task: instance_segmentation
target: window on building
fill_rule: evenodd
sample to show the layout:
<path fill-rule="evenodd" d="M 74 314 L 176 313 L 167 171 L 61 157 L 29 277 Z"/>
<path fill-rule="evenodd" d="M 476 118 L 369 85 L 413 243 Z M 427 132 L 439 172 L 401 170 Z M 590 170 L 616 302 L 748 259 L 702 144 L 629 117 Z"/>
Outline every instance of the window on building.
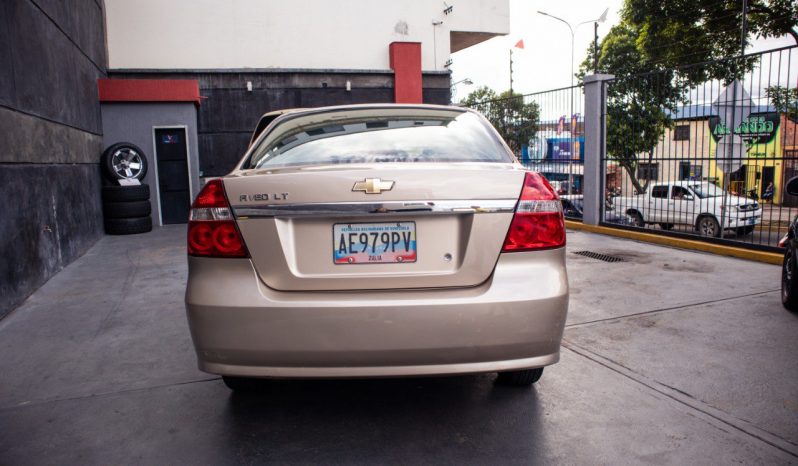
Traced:
<path fill-rule="evenodd" d="M 676 141 L 690 141 L 690 125 L 677 125 L 674 130 L 673 135 L 673 139 Z"/>
<path fill-rule="evenodd" d="M 664 186 L 655 186 L 652 188 L 652 192 L 651 197 L 654 198 L 668 198 L 668 188 L 670 188 L 666 185 Z"/>
<path fill-rule="evenodd" d="M 637 176 L 639 180 L 658 180 L 658 163 L 639 163 L 637 171 Z"/>

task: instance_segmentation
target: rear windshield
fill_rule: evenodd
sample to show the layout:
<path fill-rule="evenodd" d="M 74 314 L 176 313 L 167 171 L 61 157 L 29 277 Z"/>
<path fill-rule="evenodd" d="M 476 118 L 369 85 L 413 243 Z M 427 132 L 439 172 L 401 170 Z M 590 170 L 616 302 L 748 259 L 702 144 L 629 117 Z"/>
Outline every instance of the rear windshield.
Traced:
<path fill-rule="evenodd" d="M 365 117 L 321 122 L 306 126 L 286 125 L 292 129 L 281 131 L 280 124 L 262 141 L 242 168 L 256 168 L 327 164 L 420 162 L 511 162 L 511 158 L 490 128 L 474 113 L 457 111 L 431 116 Z"/>

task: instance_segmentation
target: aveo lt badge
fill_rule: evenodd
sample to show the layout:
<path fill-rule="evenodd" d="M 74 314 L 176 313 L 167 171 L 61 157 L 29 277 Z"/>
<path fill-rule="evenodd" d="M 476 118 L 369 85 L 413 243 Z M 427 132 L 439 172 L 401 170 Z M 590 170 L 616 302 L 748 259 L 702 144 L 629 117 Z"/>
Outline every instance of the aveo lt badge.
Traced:
<path fill-rule="evenodd" d="M 364 180 L 356 182 L 351 191 L 362 191 L 367 194 L 379 194 L 383 191 L 388 191 L 392 189 L 394 182 L 388 180 L 384 181 L 379 178 L 368 178 Z"/>

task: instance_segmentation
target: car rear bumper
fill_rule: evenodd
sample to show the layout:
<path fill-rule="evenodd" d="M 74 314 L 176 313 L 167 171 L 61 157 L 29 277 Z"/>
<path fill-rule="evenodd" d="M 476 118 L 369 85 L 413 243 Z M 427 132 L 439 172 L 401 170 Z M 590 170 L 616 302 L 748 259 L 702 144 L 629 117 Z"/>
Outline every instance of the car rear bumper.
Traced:
<path fill-rule="evenodd" d="M 281 292 L 270 289 L 261 282 L 248 259 L 217 259 L 189 257 L 189 278 L 186 295 L 186 309 L 200 369 L 214 374 L 261 377 L 381 377 L 489 372 L 539 367 L 557 362 L 568 305 L 568 287 L 563 248 L 556 250 L 502 254 L 490 279 L 477 287 L 454 289 L 406 290 L 348 292 Z"/>

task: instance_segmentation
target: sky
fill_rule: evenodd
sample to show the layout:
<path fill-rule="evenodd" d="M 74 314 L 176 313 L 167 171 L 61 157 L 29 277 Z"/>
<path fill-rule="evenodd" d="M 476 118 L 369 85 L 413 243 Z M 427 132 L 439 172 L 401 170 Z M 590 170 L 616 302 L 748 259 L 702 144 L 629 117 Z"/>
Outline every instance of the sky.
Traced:
<path fill-rule="evenodd" d="M 506 36 L 496 37 L 451 55 L 452 83 L 468 78 L 473 81 L 473 85 L 458 84 L 454 89 L 453 100 L 458 101 L 479 86 L 485 85 L 499 92 L 509 89 L 509 50 L 513 48 L 513 87 L 516 92 L 529 93 L 571 86 L 571 35 L 566 25 L 549 17 L 538 14 L 538 10 L 560 17 L 573 25 L 597 19 L 605 8 L 609 9 L 607 21 L 599 24 L 599 39 L 603 37 L 613 25 L 620 22 L 619 14 L 624 0 L 563 0 L 556 2 L 537 0 L 510 0 L 510 33 Z M 574 70 L 576 71 L 594 37 L 593 22 L 576 27 L 574 43 Z M 782 38 L 755 41 L 749 51 L 766 50 L 795 44 L 789 36 Z M 513 47 L 521 38 L 526 48 L 522 50 Z"/>

